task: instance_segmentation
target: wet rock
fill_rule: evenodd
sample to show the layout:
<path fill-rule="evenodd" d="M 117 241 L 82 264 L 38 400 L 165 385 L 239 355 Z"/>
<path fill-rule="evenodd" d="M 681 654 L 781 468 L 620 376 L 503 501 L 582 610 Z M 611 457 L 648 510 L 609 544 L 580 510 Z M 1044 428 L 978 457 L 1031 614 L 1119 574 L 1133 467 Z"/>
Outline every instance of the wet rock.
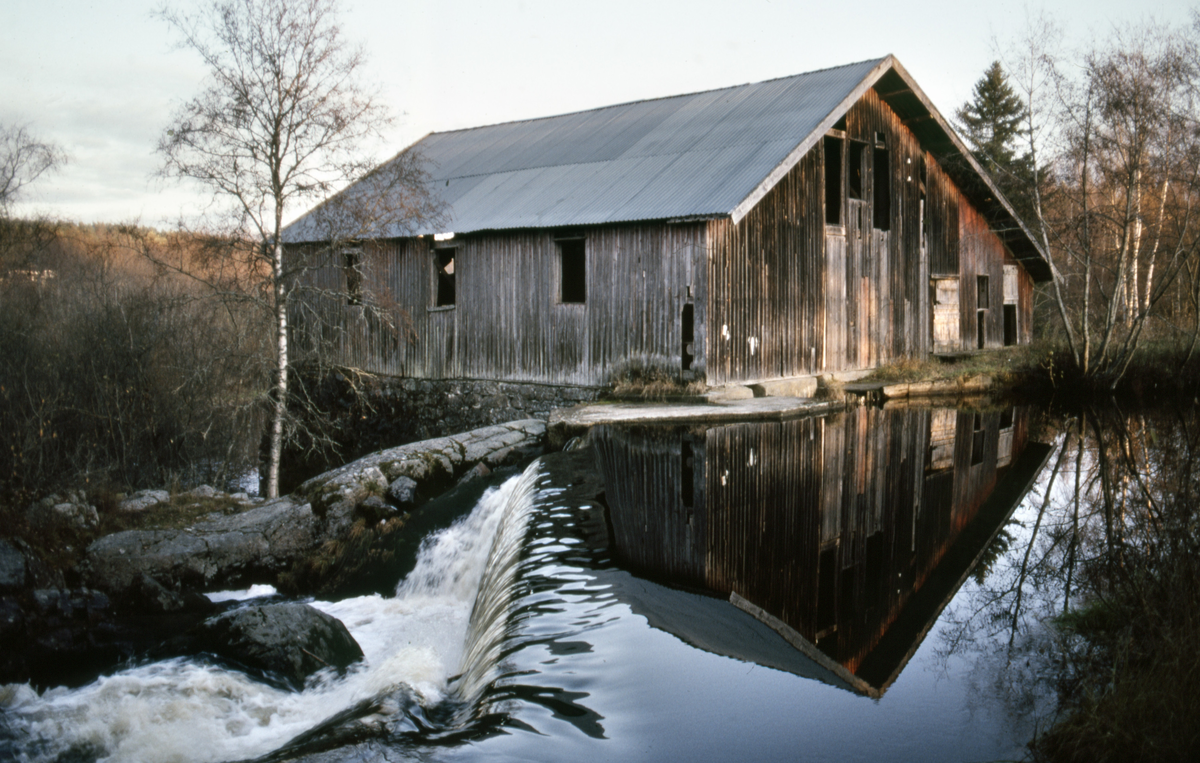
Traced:
<path fill-rule="evenodd" d="M 406 476 L 400 476 L 391 482 L 387 491 L 387 496 L 395 503 L 402 506 L 415 503 L 417 499 L 417 493 L 418 483 L 414 480 Z"/>
<path fill-rule="evenodd" d="M 15 642 L 24 634 L 25 616 L 21 606 L 17 601 L 9 598 L 0 599 L 0 644 Z"/>
<path fill-rule="evenodd" d="M 253 670 L 277 675 L 294 688 L 301 688 L 306 678 L 316 672 L 328 667 L 343 669 L 363 658 L 360 647 L 340 621 L 305 604 L 290 602 L 252 606 L 237 609 L 206 621 L 195 633 L 195 644 L 200 649 L 239 663 Z"/>
<path fill-rule="evenodd" d="M 355 513 L 369 524 L 376 524 L 381 521 L 393 518 L 402 514 L 399 510 L 378 496 L 370 496 L 359 504 Z"/>
<path fill-rule="evenodd" d="M 157 505 L 169 501 L 170 495 L 166 490 L 142 490 L 129 497 L 122 500 L 118 505 L 118 510 L 125 513 L 136 513 L 144 511 Z"/>
<path fill-rule="evenodd" d="M 127 531 L 100 538 L 89 546 L 80 569 L 88 585 L 123 597 L 143 573 L 171 590 L 200 590 L 237 587 L 247 582 L 269 580 L 308 554 L 325 538 L 309 506 L 281 498 L 233 515 L 214 517 L 184 529 Z"/>
<path fill-rule="evenodd" d="M 207 597 L 193 592 L 181 593 L 168 589 L 149 575 L 141 574 L 132 584 L 122 603 L 126 609 L 141 614 L 212 613 L 218 608 Z"/>
<path fill-rule="evenodd" d="M 76 620 L 92 622 L 103 616 L 110 606 L 110 600 L 103 592 L 87 589 L 38 589 L 33 591 L 34 610 L 41 618 L 56 620 Z"/>
<path fill-rule="evenodd" d="M 25 586 L 27 577 L 27 565 L 25 556 L 17 547 L 7 540 L 0 540 L 0 590 L 15 590 Z"/>
<path fill-rule="evenodd" d="M 492 475 L 492 471 L 484 462 L 479 462 L 464 474 L 460 479 L 458 484 L 463 484 Z"/>

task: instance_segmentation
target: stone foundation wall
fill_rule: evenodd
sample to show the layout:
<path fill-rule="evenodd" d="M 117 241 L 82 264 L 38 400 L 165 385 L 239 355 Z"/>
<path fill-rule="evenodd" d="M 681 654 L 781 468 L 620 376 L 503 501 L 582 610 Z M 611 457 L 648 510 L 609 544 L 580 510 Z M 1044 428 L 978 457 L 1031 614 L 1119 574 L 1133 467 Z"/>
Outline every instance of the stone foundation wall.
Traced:
<path fill-rule="evenodd" d="M 390 379 L 381 393 L 385 399 L 402 401 L 401 405 L 409 411 L 416 440 L 438 437 L 518 419 L 535 418 L 546 420 L 552 410 L 596 400 L 606 388 L 565 387 L 548 385 L 485 381 Z"/>
<path fill-rule="evenodd" d="M 288 492 L 308 478 L 374 452 L 412 442 L 446 436 L 514 420 L 533 419 L 547 420 L 552 410 L 595 400 L 608 389 L 600 387 L 569 387 L 539 384 L 467 380 L 430 380 L 375 376 L 359 377 L 346 372 L 332 372 L 319 380 L 301 379 L 299 383 L 321 413 L 317 421 L 305 416 L 305 428 L 322 433 L 336 447 L 313 447 L 305 440 L 285 449 L 281 472 L 281 492 Z"/>

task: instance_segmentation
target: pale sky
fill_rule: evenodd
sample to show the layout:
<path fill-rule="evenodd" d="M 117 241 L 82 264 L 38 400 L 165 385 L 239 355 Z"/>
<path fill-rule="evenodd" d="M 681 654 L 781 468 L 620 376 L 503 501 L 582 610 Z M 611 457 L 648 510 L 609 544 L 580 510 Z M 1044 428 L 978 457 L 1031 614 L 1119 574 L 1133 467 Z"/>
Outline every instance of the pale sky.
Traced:
<path fill-rule="evenodd" d="M 343 22 L 348 38 L 363 44 L 369 58 L 363 82 L 376 87 L 399 121 L 377 156 L 384 160 L 429 132 L 552 115 L 635 100 L 687 93 L 768 79 L 895 54 L 942 113 L 949 118 L 1002 47 L 1019 35 L 1028 11 L 1053 13 L 1079 45 L 1116 27 L 1152 18 L 1175 25 L 1188 23 L 1194 0 L 1051 0 L 1029 4 L 964 0 L 860 0 L 856 2 L 776 0 L 607 0 L 603 2 L 550 2 L 543 0 L 345 0 Z M 169 28 L 151 15 L 159 0 L 0 0 L 0 123 L 26 123 L 35 133 L 62 146 L 71 160 L 61 172 L 34 185 L 19 212 L 87 222 L 135 222 L 156 226 L 194 215 L 210 198 L 202 192 L 152 178 L 160 160 L 153 149 L 173 110 L 198 92 L 205 72 L 195 54 L 175 47 Z"/>

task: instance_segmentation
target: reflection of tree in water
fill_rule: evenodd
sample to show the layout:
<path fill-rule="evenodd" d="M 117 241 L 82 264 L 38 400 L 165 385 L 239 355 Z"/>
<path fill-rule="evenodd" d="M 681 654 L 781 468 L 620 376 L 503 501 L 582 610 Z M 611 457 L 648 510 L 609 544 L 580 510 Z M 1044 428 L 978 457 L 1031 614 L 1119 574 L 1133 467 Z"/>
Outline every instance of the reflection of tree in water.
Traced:
<path fill-rule="evenodd" d="M 1062 420 L 1051 461 L 1008 528 L 1012 538 L 1007 548 L 993 546 L 981 561 L 991 563 L 948 614 L 950 626 L 941 633 L 940 654 L 945 661 L 969 654 L 975 663 L 974 682 L 980 701 L 1000 701 L 1016 724 L 1036 733 L 1034 758 L 1070 760 L 1196 759 L 1200 752 L 1200 615 L 1200 462 L 1200 422 L 1194 410 L 1127 413 L 1116 407 L 1085 410 Z"/>

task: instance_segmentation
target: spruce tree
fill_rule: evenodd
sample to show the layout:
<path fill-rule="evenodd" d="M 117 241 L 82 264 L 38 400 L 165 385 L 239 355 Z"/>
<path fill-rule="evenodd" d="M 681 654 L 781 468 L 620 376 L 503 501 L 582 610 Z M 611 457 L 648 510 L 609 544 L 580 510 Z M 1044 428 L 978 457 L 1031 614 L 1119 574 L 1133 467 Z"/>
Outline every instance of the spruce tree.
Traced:
<path fill-rule="evenodd" d="M 972 99 L 956 111 L 956 117 L 964 136 L 973 149 L 973 155 L 986 171 L 990 173 L 1000 189 L 1028 220 L 1028 200 L 1032 194 L 1031 184 L 1033 176 L 1031 163 L 1027 153 L 1018 154 L 1017 142 L 1023 132 L 1026 119 L 1025 105 L 1009 84 L 999 61 L 994 61 L 974 87 Z"/>

